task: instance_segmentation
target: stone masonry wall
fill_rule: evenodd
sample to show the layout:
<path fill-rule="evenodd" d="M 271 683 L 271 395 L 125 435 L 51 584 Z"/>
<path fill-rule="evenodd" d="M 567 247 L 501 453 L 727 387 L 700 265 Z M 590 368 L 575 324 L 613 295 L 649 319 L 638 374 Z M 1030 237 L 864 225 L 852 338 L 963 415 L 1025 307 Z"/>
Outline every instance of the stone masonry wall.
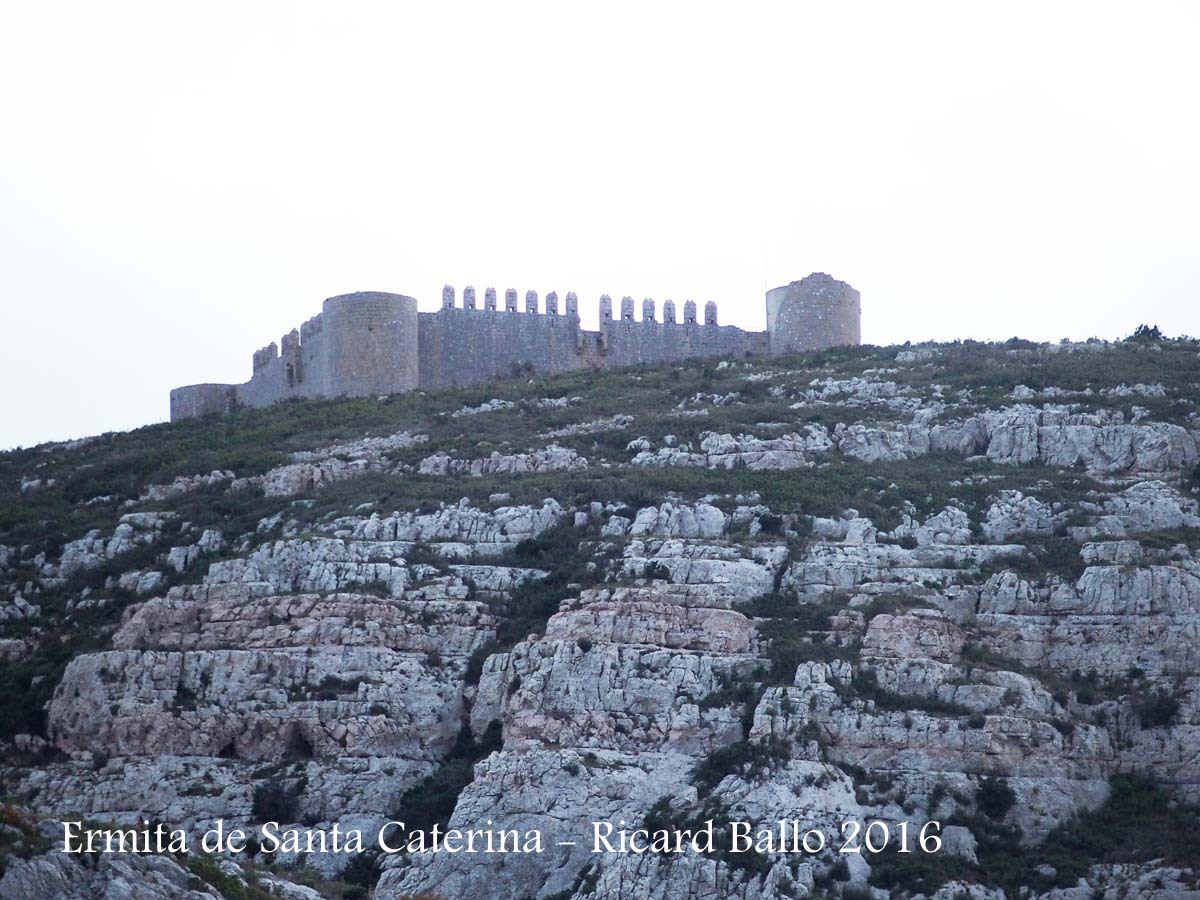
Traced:
<path fill-rule="evenodd" d="M 254 353 L 252 379 L 235 389 L 238 404 L 259 408 L 284 399 L 383 394 L 409 390 L 418 385 L 417 356 L 417 307 L 414 298 L 378 292 L 363 292 L 326 299 L 322 313 L 282 338 L 279 348 L 273 343 Z"/>
<path fill-rule="evenodd" d="M 679 324 L 650 321 L 635 321 L 623 320 L 604 323 L 602 329 L 607 365 L 619 366 L 676 361 L 694 357 L 735 356 L 767 352 L 767 339 L 764 333 L 747 332 L 735 327 L 712 324 Z"/>
<path fill-rule="evenodd" d="M 283 355 L 279 354 L 274 342 L 255 354 L 253 371 L 250 381 L 236 388 L 237 402 L 246 406 L 259 407 L 290 398 L 315 398 L 329 395 L 327 353 L 321 327 L 321 315 L 306 324 L 307 337 L 297 348 L 287 347 Z M 319 323 L 314 330 L 313 323 Z"/>
<path fill-rule="evenodd" d="M 777 353 L 814 350 L 834 346 L 861 343 L 861 310 L 859 293 L 849 285 L 823 273 L 814 273 L 801 280 L 769 291 L 766 296 L 767 318 L 770 352 Z"/>
<path fill-rule="evenodd" d="M 417 302 L 414 298 L 378 292 L 362 292 L 331 298 L 325 302 L 323 309 L 323 340 L 326 346 L 329 396 L 358 396 L 395 393 L 415 389 L 418 385 L 418 319 Z"/>
<path fill-rule="evenodd" d="M 767 335 L 716 324 L 716 304 L 708 304 L 704 324 L 654 320 L 654 301 L 643 300 L 641 320 L 632 319 L 634 306 L 630 297 L 622 301 L 623 319 L 601 319 L 599 332 L 583 330 L 576 314 L 558 315 L 553 293 L 547 297 L 546 311 L 538 312 L 536 295 L 527 291 L 525 309 L 497 309 L 470 305 L 475 293 L 468 287 L 464 292 L 464 307 L 455 307 L 452 288 L 444 293 L 443 306 L 437 313 L 420 313 L 420 385 L 427 386 L 470 384 L 511 375 L 520 367 L 531 366 L 535 374 L 552 374 L 585 367 L 622 366 L 673 361 L 695 357 L 732 356 L 767 352 Z"/>
<path fill-rule="evenodd" d="M 706 303 L 701 319 L 695 302 L 684 302 L 680 321 L 674 301 L 664 302 L 662 320 L 656 318 L 654 300 L 641 301 L 641 319 L 634 319 L 636 305 L 632 297 L 621 298 L 618 319 L 609 296 L 601 297 L 599 331 L 581 328 L 576 295 L 568 293 L 561 314 L 557 293 L 548 294 L 540 311 L 537 292 L 527 291 L 522 304 L 515 290 L 507 290 L 502 302 L 493 288 L 486 289 L 480 304 L 474 287 L 464 289 L 462 307 L 455 304 L 455 290 L 447 285 L 439 311 L 419 314 L 415 298 L 379 292 L 361 292 L 326 299 L 322 313 L 253 355 L 253 376 L 243 385 L 202 384 L 178 388 L 171 392 L 171 420 L 226 412 L 235 404 L 257 407 L 292 398 L 384 395 L 426 386 L 465 385 L 513 375 L 519 369 L 543 376 L 578 369 L 670 362 L 693 358 L 801 351 L 860 342 L 860 299 L 855 289 L 820 272 L 767 293 L 767 332 L 751 332 L 719 324 L 716 303 Z"/>
<path fill-rule="evenodd" d="M 510 376 L 517 366 L 531 365 L 536 374 L 553 374 L 581 367 L 586 364 L 580 349 L 582 334 L 578 317 L 514 311 L 443 307 L 437 313 L 420 313 L 420 384 L 424 386 L 461 385 L 485 381 L 497 376 Z"/>
<path fill-rule="evenodd" d="M 234 404 L 235 388 L 231 385 L 210 383 L 185 386 L 173 389 L 170 393 L 170 415 L 171 421 L 217 414 L 223 414 L 231 410 Z"/>

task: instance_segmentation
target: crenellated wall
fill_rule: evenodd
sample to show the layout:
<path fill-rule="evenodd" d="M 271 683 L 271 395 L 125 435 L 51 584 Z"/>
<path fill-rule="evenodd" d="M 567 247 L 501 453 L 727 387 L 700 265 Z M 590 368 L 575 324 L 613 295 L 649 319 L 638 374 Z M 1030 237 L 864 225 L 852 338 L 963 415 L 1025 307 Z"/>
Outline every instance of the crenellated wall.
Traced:
<path fill-rule="evenodd" d="M 690 358 L 775 353 L 859 342 L 859 294 L 847 285 L 820 273 L 767 293 L 767 332 L 752 332 L 718 324 L 717 304 L 706 302 L 701 323 L 695 301 L 684 301 L 680 320 L 673 300 L 664 301 L 662 321 L 656 320 L 654 299 L 642 299 L 640 320 L 634 318 L 635 300 L 622 296 L 617 317 L 610 296 L 601 296 L 598 331 L 583 330 L 579 317 L 577 295 L 568 292 L 561 315 L 557 291 L 547 293 L 541 312 L 537 291 L 526 291 L 523 311 L 518 308 L 518 291 L 507 288 L 501 310 L 496 289 L 486 287 L 480 308 L 474 286 L 464 287 L 462 307 L 457 305 L 453 286 L 443 288 L 441 309 L 421 314 L 413 297 L 379 292 L 361 292 L 326 299 L 322 313 L 253 354 L 251 380 L 241 385 L 201 384 L 171 391 L 171 420 L 226 412 L 236 405 L 259 407 L 290 398 L 384 395 L 423 386 L 465 385 L 518 374 L 550 374 L 579 369 L 677 361 Z"/>
<path fill-rule="evenodd" d="M 655 301 L 649 297 L 642 301 L 642 319 L 634 319 L 636 304 L 631 296 L 620 300 L 620 318 L 611 317 L 612 301 L 607 295 L 601 298 L 599 331 L 584 331 L 578 318 L 578 301 L 574 292 L 566 295 L 566 315 L 559 315 L 558 293 L 551 291 L 544 299 L 544 309 L 539 312 L 537 292 L 526 291 L 524 312 L 517 312 L 515 289 L 505 292 L 510 301 L 506 310 L 478 309 L 471 303 L 476 291 L 470 286 L 463 290 L 463 306 L 456 306 L 454 287 L 443 288 L 443 305 L 436 313 L 420 313 L 419 335 L 420 385 L 465 385 L 520 372 L 547 374 L 585 367 L 616 366 L 673 361 L 699 356 L 741 355 L 767 352 L 768 342 L 764 333 L 751 333 L 735 327 L 717 325 L 717 305 L 711 301 L 705 305 L 705 325 L 696 321 L 696 303 L 685 303 L 685 323 L 674 322 L 674 302 L 664 303 L 665 321 L 655 320 Z M 484 296 L 496 296 L 489 287 Z"/>
<path fill-rule="evenodd" d="M 568 316 L 537 312 L 535 294 L 528 292 L 525 311 L 497 310 L 445 307 L 434 313 L 419 314 L 419 383 L 424 386 L 461 385 L 485 381 L 497 376 L 509 377 L 517 370 L 550 373 L 566 371 L 584 365 L 580 350 L 581 331 L 577 314 Z"/>

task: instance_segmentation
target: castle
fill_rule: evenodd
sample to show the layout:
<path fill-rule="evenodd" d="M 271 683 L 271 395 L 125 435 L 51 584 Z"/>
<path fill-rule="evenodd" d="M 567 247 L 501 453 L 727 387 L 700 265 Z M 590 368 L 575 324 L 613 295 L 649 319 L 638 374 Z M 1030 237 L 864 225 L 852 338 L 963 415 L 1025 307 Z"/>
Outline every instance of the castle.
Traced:
<path fill-rule="evenodd" d="M 237 406 L 263 407 L 285 399 L 383 395 L 429 386 L 473 384 L 520 371 L 550 374 L 581 368 L 599 368 L 707 357 L 791 352 L 860 343 L 860 294 L 852 287 L 821 272 L 766 293 L 766 332 L 750 332 L 717 323 L 717 304 L 706 302 L 701 325 L 694 301 L 684 302 L 682 323 L 677 321 L 674 301 L 664 302 L 662 321 L 656 320 L 654 300 L 643 300 L 641 320 L 634 319 L 635 304 L 631 296 L 622 298 L 617 319 L 609 295 L 601 296 L 599 331 L 586 331 L 581 327 L 576 294 L 567 293 L 563 311 L 556 293 L 546 294 L 544 310 L 539 312 L 537 292 L 526 291 L 524 313 L 519 310 L 516 290 L 505 291 L 503 311 L 497 307 L 497 291 L 487 287 L 479 308 L 474 287 L 465 287 L 460 308 L 453 287 L 444 287 L 441 308 L 435 313 L 420 313 L 412 297 L 379 292 L 362 292 L 327 298 L 320 314 L 254 354 L 251 379 L 242 385 L 198 384 L 175 388 L 170 395 L 171 421 L 227 412 Z"/>

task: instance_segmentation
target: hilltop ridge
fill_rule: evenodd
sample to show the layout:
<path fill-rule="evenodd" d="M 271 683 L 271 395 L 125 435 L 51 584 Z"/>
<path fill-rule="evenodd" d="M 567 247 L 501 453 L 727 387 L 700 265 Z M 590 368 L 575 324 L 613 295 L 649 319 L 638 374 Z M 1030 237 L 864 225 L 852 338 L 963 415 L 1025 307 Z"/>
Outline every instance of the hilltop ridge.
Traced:
<path fill-rule="evenodd" d="M 891 896 L 1194 896 L 1200 772 L 1191 749 L 1200 737 L 1200 501 L 1200 342 L 1141 331 L 1124 342 L 847 346 L 800 354 L 704 359 L 331 400 L 304 399 L 0 454 L 0 727 L 11 830 L 1 846 L 0 897 L 78 896 L 136 886 L 148 896 L 223 896 L 512 898 L 659 897 L 670 900 Z M 264 856 L 81 866 L 47 850 L 48 823 L 79 813 L 101 822 L 164 821 L 196 833 L 219 818 L 249 826 L 270 820 L 314 827 L 494 823 L 574 834 L 596 817 L 671 828 L 711 818 L 767 824 L 791 817 L 835 833 L 843 820 L 944 824 L 945 851 L 934 858 L 770 852 L 591 857 L 582 846 L 497 862 L 493 856 Z"/>

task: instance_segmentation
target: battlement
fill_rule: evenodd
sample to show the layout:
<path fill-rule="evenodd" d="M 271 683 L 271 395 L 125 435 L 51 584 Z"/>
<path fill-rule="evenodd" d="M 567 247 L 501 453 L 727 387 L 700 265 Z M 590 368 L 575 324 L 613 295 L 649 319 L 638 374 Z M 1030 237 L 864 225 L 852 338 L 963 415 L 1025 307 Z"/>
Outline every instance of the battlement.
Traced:
<path fill-rule="evenodd" d="M 468 285 L 462 289 L 462 306 L 457 306 L 457 292 L 453 285 L 445 285 L 442 290 L 442 309 L 493 313 L 497 312 L 497 289 L 488 286 L 484 292 L 483 308 L 477 307 L 475 286 Z M 553 290 L 546 294 L 540 311 L 538 291 L 530 289 L 525 292 L 524 313 L 528 315 L 560 316 L 559 295 Z M 599 322 L 601 327 L 613 320 L 613 300 L 607 293 L 599 299 Z M 640 321 L 635 318 L 635 302 L 632 296 L 623 296 L 620 302 L 620 322 Z M 656 302 L 651 298 L 644 298 L 641 307 L 641 323 L 656 323 Z M 564 317 L 578 319 L 578 296 L 573 292 L 567 292 L 565 299 Z M 684 304 L 683 324 L 698 325 L 697 304 L 689 299 Z M 703 325 L 714 326 L 718 324 L 716 302 L 708 301 L 704 306 Z M 518 291 L 509 287 L 505 292 L 505 313 L 518 313 Z M 663 324 L 676 324 L 676 304 L 668 298 L 663 305 Z"/>
<path fill-rule="evenodd" d="M 273 341 L 272 343 L 260 349 L 253 354 L 252 359 L 252 371 L 257 371 L 269 365 L 272 360 L 276 359 L 279 355 L 277 346 Z"/>
<path fill-rule="evenodd" d="M 497 290 L 493 287 L 487 287 L 484 292 L 484 302 L 481 310 L 476 304 L 476 289 L 468 284 L 463 290 L 463 303 L 461 307 L 456 306 L 456 290 L 452 285 L 445 285 L 442 292 L 442 310 L 478 311 L 488 313 L 498 313 Z M 525 314 L 534 315 L 559 316 L 559 297 L 556 291 L 549 292 L 545 298 L 543 311 L 539 312 L 539 296 L 536 290 L 528 290 L 525 294 Z M 519 313 L 518 292 L 514 289 L 509 288 L 505 290 L 504 313 Z M 578 317 L 578 300 L 575 292 L 568 292 L 565 299 L 566 306 L 565 317 Z"/>
<path fill-rule="evenodd" d="M 499 310 L 497 288 L 485 287 L 481 306 L 475 286 L 464 286 L 460 308 L 454 286 L 445 285 L 439 310 L 419 314 L 415 298 L 380 292 L 362 292 L 329 298 L 319 313 L 253 354 L 250 381 L 240 385 L 201 384 L 177 388 L 171 394 L 172 420 L 224 412 L 237 406 L 261 406 L 294 397 L 374 396 L 411 390 L 419 386 L 471 384 L 521 373 L 543 373 L 721 356 L 731 357 L 802 350 L 859 342 L 860 301 L 857 290 L 822 273 L 816 273 L 766 294 L 767 330 L 757 333 L 718 324 L 717 303 L 705 302 L 701 324 L 696 301 L 683 300 L 681 319 L 674 299 L 664 300 L 659 322 L 653 298 L 642 298 L 640 319 L 635 318 L 636 302 L 632 296 L 622 295 L 616 319 L 611 295 L 599 297 L 598 331 L 581 327 L 577 294 L 568 291 L 561 309 L 558 291 L 550 290 L 540 304 L 538 291 L 526 290 L 523 311 L 516 288 L 505 288 L 503 310 Z"/>

